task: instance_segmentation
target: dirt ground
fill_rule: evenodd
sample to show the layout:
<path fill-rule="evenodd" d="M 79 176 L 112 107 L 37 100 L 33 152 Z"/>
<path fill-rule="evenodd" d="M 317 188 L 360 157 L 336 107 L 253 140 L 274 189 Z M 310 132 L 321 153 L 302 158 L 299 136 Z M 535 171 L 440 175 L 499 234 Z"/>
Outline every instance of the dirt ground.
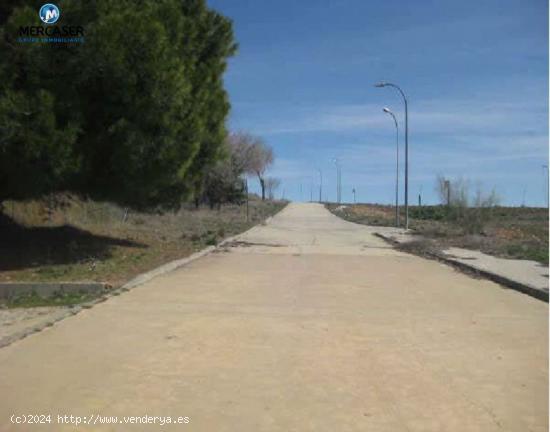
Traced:
<path fill-rule="evenodd" d="M 410 220 L 410 228 L 415 232 L 431 240 L 430 247 L 445 249 L 449 247 L 458 247 L 476 250 L 495 256 L 506 258 L 528 259 L 548 264 L 548 210 L 543 208 L 511 207 L 497 207 L 492 209 L 490 216 L 480 231 L 476 233 L 469 232 L 468 228 L 459 222 L 446 220 L 441 206 L 411 206 L 409 210 Z M 328 204 L 327 208 L 339 216 L 351 222 L 377 226 L 395 226 L 395 208 L 391 206 L 371 204 L 357 204 L 341 206 L 334 204 Z M 401 208 L 401 222 L 404 223 L 404 212 Z"/>
<path fill-rule="evenodd" d="M 47 203 L 41 201 L 19 202 L 5 202 L 0 218 L 0 281 L 77 281 L 81 280 L 107 282 L 116 288 L 132 277 L 168 261 L 184 257 L 208 245 L 214 245 L 224 238 L 244 231 L 280 210 L 285 204 L 281 202 L 265 202 L 255 199 L 250 202 L 248 222 L 246 218 L 246 206 L 226 205 L 219 210 L 184 208 L 175 213 L 135 213 L 111 204 L 80 200 L 70 195 L 61 195 L 56 198 L 53 209 L 48 209 Z"/>

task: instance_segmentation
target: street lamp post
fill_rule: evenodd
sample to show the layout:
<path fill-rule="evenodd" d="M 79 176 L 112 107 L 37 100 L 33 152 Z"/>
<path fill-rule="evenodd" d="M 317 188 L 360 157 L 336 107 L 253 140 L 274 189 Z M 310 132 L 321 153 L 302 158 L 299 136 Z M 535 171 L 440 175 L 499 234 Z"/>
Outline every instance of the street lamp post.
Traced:
<path fill-rule="evenodd" d="M 392 83 L 385 82 L 381 82 L 376 84 L 375 83 L 375 87 L 393 87 L 398 90 L 402 97 L 403 97 L 405 110 L 405 218 L 406 216 L 405 224 L 405 228 L 408 229 L 409 227 L 408 199 L 408 102 L 406 97 L 404 93 L 399 86 Z"/>
<path fill-rule="evenodd" d="M 399 227 L 400 223 L 399 206 L 399 134 L 398 123 L 396 118 L 393 112 L 386 107 L 382 110 L 393 118 L 395 124 L 396 132 L 396 175 L 395 198 L 395 219 L 396 227 Z"/>

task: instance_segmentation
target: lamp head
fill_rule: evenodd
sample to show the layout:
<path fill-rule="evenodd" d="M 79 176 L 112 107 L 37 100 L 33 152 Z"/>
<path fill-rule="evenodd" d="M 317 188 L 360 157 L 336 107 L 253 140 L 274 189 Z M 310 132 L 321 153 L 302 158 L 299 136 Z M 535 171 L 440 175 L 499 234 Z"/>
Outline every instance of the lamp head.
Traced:
<path fill-rule="evenodd" d="M 384 87 L 386 86 L 386 82 L 383 81 L 376 83 L 374 86 L 379 88 Z"/>
<path fill-rule="evenodd" d="M 389 108 L 385 107 L 384 106 L 383 110 L 385 113 L 392 114 L 391 110 Z"/>

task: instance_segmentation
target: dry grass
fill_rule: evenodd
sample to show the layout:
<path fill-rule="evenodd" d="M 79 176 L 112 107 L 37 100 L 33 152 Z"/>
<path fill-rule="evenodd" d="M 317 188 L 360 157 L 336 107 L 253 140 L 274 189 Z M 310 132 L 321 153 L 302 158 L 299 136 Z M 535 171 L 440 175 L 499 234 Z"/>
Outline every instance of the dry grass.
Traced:
<path fill-rule="evenodd" d="M 410 226 L 412 230 L 430 240 L 430 247 L 446 248 L 452 246 L 478 250 L 496 256 L 508 258 L 529 259 L 548 264 L 548 211 L 543 208 L 506 207 L 498 207 L 483 210 L 490 212 L 485 223 L 477 232 L 472 233 L 471 228 L 447 217 L 445 208 L 441 206 L 426 206 L 422 207 L 410 206 Z M 395 226 L 395 212 L 394 207 L 374 204 L 363 204 L 349 205 L 341 210 L 336 210 L 337 206 L 329 203 L 327 207 L 337 215 L 352 222 L 378 226 Z M 404 212 L 401 211 L 401 221 L 404 222 Z M 466 211 L 475 211 L 475 209 L 466 209 Z"/>
<path fill-rule="evenodd" d="M 208 245 L 214 245 L 226 237 L 242 232 L 280 210 L 285 204 L 281 202 L 263 202 L 256 200 L 250 201 L 250 217 L 247 223 L 245 206 L 224 206 L 219 210 L 185 208 L 175 213 L 143 213 L 127 212 L 114 204 L 83 201 L 71 195 L 60 195 L 55 197 L 55 201 L 4 202 L 0 220 L 0 281 L 73 281 L 86 280 L 106 282 L 118 287 L 132 277 L 168 261 L 184 257 Z"/>

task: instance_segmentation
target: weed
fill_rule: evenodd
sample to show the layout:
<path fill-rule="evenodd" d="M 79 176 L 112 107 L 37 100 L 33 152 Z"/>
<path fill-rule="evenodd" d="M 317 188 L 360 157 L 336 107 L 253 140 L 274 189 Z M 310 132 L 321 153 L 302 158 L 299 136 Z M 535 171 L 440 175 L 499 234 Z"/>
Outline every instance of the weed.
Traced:
<path fill-rule="evenodd" d="M 15 297 L 7 301 L 6 306 L 10 308 L 22 307 L 23 308 L 45 306 L 70 306 L 82 303 L 90 300 L 94 298 L 94 295 L 83 293 L 68 293 L 58 292 L 47 298 L 42 297 L 34 292 L 32 293 Z"/>
<path fill-rule="evenodd" d="M 485 253 L 501 257 L 534 260 L 544 264 L 548 264 L 548 214 L 546 209 L 518 207 L 465 207 L 461 208 L 442 206 L 409 206 L 410 226 L 414 232 L 434 241 L 440 249 L 452 246 L 480 250 Z M 382 226 L 395 226 L 395 207 L 369 204 L 348 205 L 343 211 L 336 211 L 337 205 L 327 203 L 327 208 L 344 219 L 357 223 Z M 400 217 L 404 220 L 403 210 Z"/>
<path fill-rule="evenodd" d="M 44 222 L 41 216 L 42 203 L 38 201 L 14 202 L 4 202 L 4 212 L 0 214 L 0 281 L 79 281 L 84 280 L 106 282 L 116 288 L 135 275 L 152 269 L 168 261 L 184 257 L 206 245 L 217 245 L 224 237 L 242 232 L 283 208 L 286 203 L 251 200 L 249 204 L 249 220 L 246 221 L 245 206 L 231 205 L 222 205 L 219 211 L 203 208 L 185 207 L 176 212 L 132 212 L 126 221 L 122 223 L 125 210 L 115 205 L 85 200 L 66 195 L 61 199 L 65 204 L 53 208 L 50 220 Z"/>

